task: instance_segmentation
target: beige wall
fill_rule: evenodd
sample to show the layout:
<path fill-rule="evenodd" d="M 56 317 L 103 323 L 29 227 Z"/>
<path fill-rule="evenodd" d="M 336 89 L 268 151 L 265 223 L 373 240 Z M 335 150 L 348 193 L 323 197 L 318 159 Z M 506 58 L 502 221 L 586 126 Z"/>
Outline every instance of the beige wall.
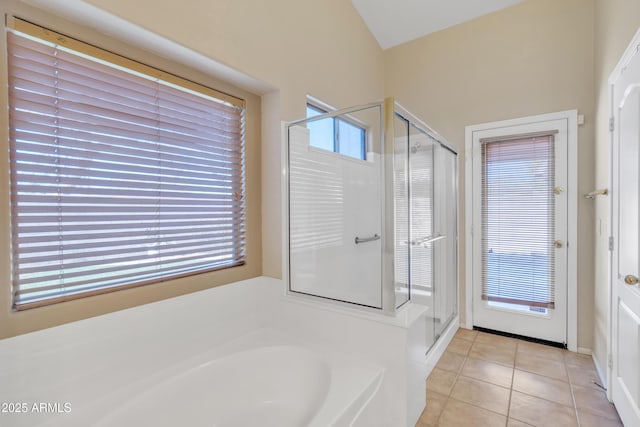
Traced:
<path fill-rule="evenodd" d="M 608 122 L 610 115 L 610 104 L 608 78 L 634 35 L 640 26 L 640 3 L 636 0 L 595 0 L 595 94 L 596 110 L 595 133 L 595 188 L 607 188 L 609 184 L 610 163 Z M 593 348 L 595 358 L 601 373 L 606 373 L 609 303 L 608 268 L 608 240 L 610 223 L 608 198 L 599 198 L 596 202 L 595 213 L 596 221 L 600 220 L 602 227 L 602 234 L 596 230 L 594 250 L 595 266 L 594 322 L 594 331 Z"/>
<path fill-rule="evenodd" d="M 263 99 L 269 106 L 264 109 L 270 119 L 289 120 L 305 117 L 305 96 L 309 94 L 339 108 L 379 100 L 383 94 L 383 58 L 382 51 L 349 1 L 343 0 L 282 0 L 274 1 L 252 0 L 224 0 L 220 1 L 186 0 L 165 3 L 163 7 L 157 7 L 157 0 L 89 0 L 94 4 L 141 26 L 226 64 L 276 88 L 276 92 Z M 263 192 L 263 273 L 268 276 L 281 277 L 281 238 L 280 159 L 278 155 L 280 143 L 280 128 L 271 120 L 264 124 Z"/>
<path fill-rule="evenodd" d="M 396 98 L 404 106 L 427 122 L 458 148 L 459 155 L 460 187 L 460 260 L 464 260 L 464 138 L 465 126 L 475 124 L 532 115 L 574 109 L 585 115 L 585 125 L 579 128 L 579 175 L 578 194 L 593 190 L 593 139 L 594 117 L 593 62 L 593 0 L 530 0 L 523 3 L 385 51 L 385 94 Z M 593 324 L 593 202 L 580 198 L 578 202 L 578 307 L 578 347 L 591 348 Z M 461 262 L 461 306 L 464 310 L 465 263 Z"/>
<path fill-rule="evenodd" d="M 132 48 L 125 48 L 90 27 L 106 22 L 99 14 L 79 21 L 75 16 L 72 23 L 17 0 L 8 0 L 1 5 L 2 12 L 13 13 L 59 31 L 111 49 L 247 99 L 247 160 L 248 258 L 246 266 L 196 277 L 97 296 L 17 313 L 11 312 L 11 293 L 8 285 L 0 295 L 0 338 L 48 327 L 263 274 L 277 277 L 281 276 L 280 121 L 304 117 L 306 95 L 310 94 L 340 108 L 382 98 L 383 89 L 383 53 L 349 2 L 341 0 L 312 1 L 288 0 L 266 2 L 261 0 L 219 1 L 184 0 L 177 2 L 166 2 L 159 8 L 155 0 L 95 0 L 91 2 L 123 19 L 254 78 L 263 92 L 254 95 L 203 73 L 179 66 L 173 61 L 160 58 Z M 0 279 L 6 286 L 9 282 L 8 187 L 6 179 L 0 181 L 0 224 Z M 6 141 L 6 109 L 0 107 L 0 140 Z M 66 7 L 84 10 L 87 2 L 67 0 Z M 0 175 L 7 177 L 6 158 L 0 156 Z M 0 104 L 6 105 L 6 91 L 0 91 Z M 113 28 L 107 32 L 120 36 L 125 33 Z M 6 70 L 1 69 L 0 80 L 6 82 Z M 162 56 L 173 57 L 174 52 L 168 52 Z M 36 4 L 45 2 L 25 0 Z"/>
<path fill-rule="evenodd" d="M 274 1 L 254 0 L 198 0 L 164 1 L 161 8 L 156 0 L 87 0 L 91 3 L 152 31 L 184 45 L 272 85 L 281 92 L 281 117 L 286 120 L 304 117 L 304 96 L 308 93 L 338 107 L 344 107 L 375 100 L 382 96 L 382 52 L 349 0 L 278 0 Z"/>

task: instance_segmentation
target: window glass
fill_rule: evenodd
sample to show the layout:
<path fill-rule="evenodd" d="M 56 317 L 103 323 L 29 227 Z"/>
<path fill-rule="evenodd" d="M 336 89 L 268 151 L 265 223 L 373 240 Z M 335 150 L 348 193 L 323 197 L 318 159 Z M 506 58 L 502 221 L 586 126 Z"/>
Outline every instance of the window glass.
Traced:
<path fill-rule="evenodd" d="M 338 127 L 338 134 L 337 138 L 338 142 L 338 148 L 337 152 L 352 157 L 360 159 L 365 159 L 365 130 L 362 128 L 340 119 L 337 119 Z"/>
<path fill-rule="evenodd" d="M 246 244 L 244 186 L 244 112 L 242 99 L 235 103 L 209 95 L 213 90 L 203 87 L 200 93 L 190 81 L 187 89 L 171 82 L 142 74 L 140 70 L 148 67 L 120 57 L 118 65 L 108 62 L 115 55 L 18 20 L 16 26 L 8 34 L 9 101 L 13 294 L 15 308 L 23 309 L 134 286 L 157 282 L 243 264 Z"/>
<path fill-rule="evenodd" d="M 366 160 L 366 129 L 344 119 L 335 117 L 331 117 L 306 123 L 310 133 L 310 145 L 314 147 L 337 153 L 362 160 Z M 313 105 L 307 103 L 307 118 L 314 117 L 328 112 Z"/>
<path fill-rule="evenodd" d="M 335 151 L 335 135 L 334 122 L 333 118 L 327 118 L 307 123 L 307 127 L 310 132 L 310 144 L 311 146 L 329 151 Z M 307 117 L 314 117 L 326 112 L 308 105 L 307 108 Z"/>

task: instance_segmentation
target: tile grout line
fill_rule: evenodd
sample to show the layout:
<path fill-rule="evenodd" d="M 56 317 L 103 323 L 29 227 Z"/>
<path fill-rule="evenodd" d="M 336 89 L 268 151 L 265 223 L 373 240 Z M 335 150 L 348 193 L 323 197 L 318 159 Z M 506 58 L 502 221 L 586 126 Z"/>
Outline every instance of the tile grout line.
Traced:
<path fill-rule="evenodd" d="M 451 394 L 466 363 L 472 346 L 475 341 L 475 335 L 472 341 L 471 339 L 471 344 L 465 356 L 462 364 L 458 373 L 457 372 L 452 387 L 447 395 L 447 399 L 436 421 L 436 426 L 440 425 L 440 420 L 446 409 L 449 403 L 449 400 L 452 399 Z M 455 334 L 454 337 L 455 339 Z"/>
<path fill-rule="evenodd" d="M 571 394 L 573 402 L 574 411 L 576 418 L 576 420 L 578 427 L 582 426 L 581 425 L 581 421 L 578 412 L 577 404 L 575 396 L 574 391 L 573 383 L 566 364 L 566 354 L 564 359 L 563 357 L 563 361 L 565 369 L 569 383 Z"/>
<path fill-rule="evenodd" d="M 512 418 L 510 414 L 511 410 L 511 402 L 514 389 L 515 373 L 517 368 L 516 365 L 517 357 L 519 352 L 518 350 L 522 340 L 515 339 L 516 341 L 516 346 L 513 363 L 511 366 L 512 370 L 512 376 L 510 390 L 508 410 L 507 411 L 507 423 Z M 574 411 L 576 414 L 576 421 L 577 419 L 577 408 L 573 394 L 573 390 L 567 370 L 564 355 L 562 361 L 567 377 L 567 383 L 572 394 L 573 406 Z M 534 372 L 529 371 L 525 369 L 521 369 L 521 371 L 540 376 L 549 379 L 564 382 L 560 379 Z M 556 401 L 550 400 L 524 392 L 518 391 L 521 393 L 536 398 L 547 401 L 551 403 L 558 404 Z M 528 353 L 524 349 L 522 353 Z M 569 407 L 570 406 L 562 405 L 561 406 Z M 516 418 L 512 419 L 520 421 Z M 497 362 L 492 363 L 501 364 Z"/>
<path fill-rule="evenodd" d="M 566 384 L 570 387 L 569 388 L 572 398 L 572 405 L 568 405 L 560 403 L 554 400 L 548 398 L 533 394 L 529 392 L 521 390 L 514 390 L 519 393 L 542 400 L 555 404 L 569 408 L 577 409 L 577 407 L 573 393 L 573 387 L 571 382 L 567 380 Z M 539 376 L 549 380 L 558 381 L 564 383 L 565 382 L 557 378 L 551 377 L 534 372 L 528 371 L 524 369 L 516 368 L 514 366 L 514 379 L 516 370 L 530 374 Z M 568 375 L 567 378 L 570 379 Z"/>
<path fill-rule="evenodd" d="M 596 390 L 600 392 L 604 391 L 597 389 L 592 389 L 585 385 L 578 384 L 574 384 L 569 375 L 570 386 L 575 409 L 576 413 L 576 417 L 578 422 L 578 426 L 580 427 L 582 424 L 579 413 L 576 399 L 574 393 L 574 386 L 575 386 L 589 390 Z M 617 422 L 621 422 L 619 415 L 616 418 L 612 417 L 608 414 L 592 410 L 592 408 L 585 407 L 580 409 L 580 411 L 585 412 L 590 415 L 595 416 L 606 419 L 610 421 Z M 580 368 L 580 366 L 574 365 L 567 365 L 565 360 L 565 365 L 567 368 L 567 374 L 568 372 L 568 367 Z M 605 396 L 605 401 L 609 402 Z M 617 408 L 616 413 L 617 415 Z"/>
<path fill-rule="evenodd" d="M 558 402 L 554 400 L 547 399 L 547 398 L 532 394 L 531 393 L 519 390 L 514 390 L 517 392 L 521 394 L 541 400 L 570 409 L 576 409 L 575 402 L 571 405 L 566 405 Z"/>
<path fill-rule="evenodd" d="M 464 355 L 464 360 L 460 370 L 456 373 L 456 376 L 450 391 L 448 395 L 447 402 L 448 404 L 449 399 L 453 399 L 452 395 L 453 389 L 454 389 L 461 374 L 463 368 L 466 363 L 469 354 L 472 346 L 475 341 L 475 336 L 474 339 L 468 349 L 465 356 Z M 438 420 L 438 424 L 440 420 L 440 418 L 444 412 L 444 408 Z"/>
<path fill-rule="evenodd" d="M 510 417 L 511 409 L 511 404 L 513 393 L 513 388 L 515 376 L 516 364 L 516 360 L 518 352 L 518 349 L 519 343 L 516 343 L 516 351 L 514 356 L 511 377 L 511 381 L 510 388 L 508 405 L 507 414 L 507 425 L 508 425 Z"/>
<path fill-rule="evenodd" d="M 472 346 L 476 342 L 475 338 L 479 335 L 477 333 L 472 341 L 470 341 L 472 345 L 470 346 L 459 371 L 456 375 L 452 388 L 447 397 L 447 404 L 452 399 L 459 402 L 505 417 L 505 426 L 508 424 L 509 418 L 510 403 L 513 381 L 515 366 L 515 355 L 512 367 L 512 373 L 511 386 L 509 389 L 510 395 L 507 408 L 507 413 L 506 415 L 487 408 L 484 408 L 475 404 L 458 399 L 452 396 L 453 389 L 461 376 L 470 379 L 499 387 L 507 388 L 503 386 L 479 379 L 462 375 L 462 372 L 466 363 L 470 356 Z M 482 359 L 477 359 L 482 361 L 495 363 L 506 367 L 506 365 Z M 444 408 L 437 420 L 439 426 L 440 418 L 444 412 Z M 517 342 L 516 344 L 516 354 L 517 352 Z"/>
<path fill-rule="evenodd" d="M 474 381 L 493 386 L 498 387 L 509 390 L 512 389 L 510 388 L 512 387 L 494 383 L 488 380 L 471 377 L 466 375 L 462 375 L 462 373 L 461 372 L 459 376 L 460 376 L 470 380 Z M 512 373 L 512 378 L 511 382 L 513 382 L 513 375 Z"/>
<path fill-rule="evenodd" d="M 451 399 L 456 401 L 482 410 L 494 414 L 504 417 L 508 419 L 507 415 L 504 414 L 491 409 L 485 408 L 476 404 L 467 402 L 456 398 L 455 397 L 451 397 L 447 400 Z"/>

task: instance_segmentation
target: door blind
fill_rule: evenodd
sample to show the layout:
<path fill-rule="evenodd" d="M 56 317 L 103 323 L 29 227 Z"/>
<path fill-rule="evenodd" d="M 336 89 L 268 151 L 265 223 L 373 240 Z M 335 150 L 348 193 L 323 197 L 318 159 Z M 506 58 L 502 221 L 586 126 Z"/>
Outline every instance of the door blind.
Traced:
<path fill-rule="evenodd" d="M 553 243 L 555 231 L 555 186 L 554 135 L 547 135 L 486 142 L 482 142 L 481 199 L 482 231 L 481 246 L 482 274 L 482 299 L 495 302 L 537 307 L 554 308 L 555 300 L 555 268 Z"/>
<path fill-rule="evenodd" d="M 118 57 L 118 65 L 87 54 L 98 49 L 87 45 L 86 52 L 69 49 L 69 39 L 59 35 L 61 43 L 37 36 L 52 33 L 23 22 L 8 34 L 12 248 L 14 306 L 19 309 L 150 283 L 242 264 L 245 260 L 244 135 L 244 112 L 242 106 L 197 91 L 180 86 L 122 66 L 131 61 Z M 105 51 L 107 59 L 115 56 Z"/>

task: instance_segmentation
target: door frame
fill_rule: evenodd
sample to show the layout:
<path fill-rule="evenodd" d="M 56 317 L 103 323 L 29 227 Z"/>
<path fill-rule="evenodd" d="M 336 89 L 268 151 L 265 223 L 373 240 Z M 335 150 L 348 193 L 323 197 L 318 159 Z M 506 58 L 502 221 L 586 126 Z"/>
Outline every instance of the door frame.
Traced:
<path fill-rule="evenodd" d="M 564 111 L 473 125 L 465 127 L 465 224 L 465 316 L 465 326 L 470 330 L 473 326 L 473 285 L 474 269 L 480 266 L 474 266 L 473 247 L 473 213 L 474 209 L 473 178 L 473 145 L 474 133 L 491 129 L 516 126 L 548 121 L 561 120 L 567 120 L 568 161 L 567 166 L 567 212 L 568 218 L 567 235 L 567 348 L 574 352 L 578 351 L 577 344 L 577 217 L 578 194 L 577 189 L 577 177 L 578 113 L 577 109 Z"/>
<path fill-rule="evenodd" d="M 617 188 L 614 188 L 615 179 L 614 175 L 615 155 L 617 155 L 618 147 L 614 139 L 613 119 L 615 115 L 614 94 L 614 83 L 619 78 L 635 55 L 639 54 L 637 49 L 640 45 L 640 30 L 639 28 L 633 37 L 608 78 L 609 126 L 609 183 L 608 183 L 612 196 L 609 201 L 609 230 L 610 242 L 612 241 L 617 223 L 617 219 L 614 219 L 614 203 L 617 202 Z M 613 344 L 615 303 L 613 296 L 614 255 L 612 245 L 608 252 L 608 273 L 607 277 L 608 295 L 608 302 L 606 305 L 608 312 L 605 317 L 608 323 L 607 328 L 608 333 L 606 345 L 607 352 L 606 369 L 606 396 L 610 402 L 612 399 L 612 395 L 614 347 L 614 342 Z"/>

